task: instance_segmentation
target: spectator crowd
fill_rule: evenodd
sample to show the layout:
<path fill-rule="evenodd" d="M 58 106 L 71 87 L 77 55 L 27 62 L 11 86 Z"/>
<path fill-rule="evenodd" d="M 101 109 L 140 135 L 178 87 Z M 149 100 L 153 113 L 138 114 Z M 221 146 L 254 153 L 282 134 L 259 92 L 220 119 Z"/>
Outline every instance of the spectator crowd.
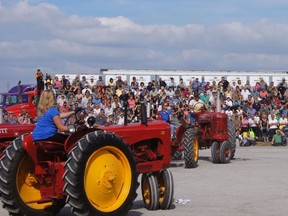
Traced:
<path fill-rule="evenodd" d="M 134 76 L 131 83 L 126 80 L 122 80 L 120 75 L 116 80 L 111 78 L 106 85 L 101 75 L 96 81 L 92 78 L 88 81 L 85 76 L 80 77 L 78 76 L 70 83 L 64 74 L 61 78 L 57 76 L 46 78 L 45 89 L 52 89 L 56 96 L 56 103 L 60 112 L 66 112 L 81 107 L 86 110 L 89 116 L 95 116 L 97 125 L 117 124 L 119 125 L 124 124 L 124 104 L 126 100 L 128 104 L 128 122 L 136 122 L 140 120 L 140 103 L 149 104 L 150 118 L 156 119 L 160 116 L 174 127 L 183 119 L 189 124 L 194 124 L 193 112 L 198 111 L 199 104 L 205 106 L 207 110 L 214 110 L 217 102 L 217 92 L 219 89 L 220 97 L 221 111 L 225 113 L 233 119 L 237 135 L 241 141 L 248 140 L 271 142 L 274 140 L 273 136 L 280 133 L 286 136 L 286 130 L 288 127 L 288 84 L 284 77 L 280 83 L 267 83 L 260 77 L 258 82 L 254 86 L 250 85 L 249 80 L 244 83 L 240 80 L 229 82 L 223 76 L 220 82 L 213 81 L 212 83 L 205 81 L 205 76 L 200 80 L 197 78 L 191 81 L 187 86 L 181 77 L 177 84 L 171 76 L 170 82 L 165 82 L 160 76 L 158 80 L 153 80 L 146 85 L 142 82 L 138 82 Z M 36 121 L 29 118 L 25 112 L 19 118 L 11 116 L 7 116 L 5 120 L 10 123 L 32 123 Z M 43 84 L 39 84 L 39 71 L 37 71 L 36 79 L 38 84 L 43 88 Z"/>

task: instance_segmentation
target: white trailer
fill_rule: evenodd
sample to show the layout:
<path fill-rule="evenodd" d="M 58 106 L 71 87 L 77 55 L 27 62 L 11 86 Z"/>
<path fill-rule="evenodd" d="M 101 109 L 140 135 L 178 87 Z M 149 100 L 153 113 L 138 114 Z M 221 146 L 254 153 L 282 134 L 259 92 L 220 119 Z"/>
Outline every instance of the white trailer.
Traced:
<path fill-rule="evenodd" d="M 170 83 L 170 78 L 173 77 L 176 83 L 179 83 L 181 77 L 187 86 L 194 78 L 199 78 L 200 82 L 202 77 L 207 81 L 211 82 L 213 81 L 220 82 L 222 75 L 230 82 L 240 80 L 244 85 L 248 79 L 250 83 L 253 87 L 262 77 L 267 84 L 273 81 L 276 86 L 284 78 L 288 81 L 288 71 L 240 71 L 224 71 L 192 70 L 152 70 L 130 69 L 101 69 L 100 74 L 104 77 L 106 84 L 112 76 L 115 80 L 119 76 L 121 76 L 122 80 L 126 80 L 131 84 L 132 77 L 136 77 L 137 81 L 139 82 L 143 81 L 146 85 L 149 81 L 158 80 L 160 76 L 166 83 Z"/>

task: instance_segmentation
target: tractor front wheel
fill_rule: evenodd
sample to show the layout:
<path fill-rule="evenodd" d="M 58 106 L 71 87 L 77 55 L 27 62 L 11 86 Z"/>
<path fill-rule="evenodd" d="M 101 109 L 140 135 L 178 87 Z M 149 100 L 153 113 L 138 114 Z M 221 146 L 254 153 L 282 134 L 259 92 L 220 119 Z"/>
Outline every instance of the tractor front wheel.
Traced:
<path fill-rule="evenodd" d="M 106 133 L 102 131 L 96 131 L 88 134 L 78 141 L 75 146 L 68 155 L 68 160 L 65 166 L 66 171 L 64 175 L 64 180 L 66 184 L 64 189 L 67 194 L 67 201 L 72 208 L 72 212 L 76 215 L 85 215 L 90 216 L 94 215 L 107 216 L 124 216 L 130 210 L 137 195 L 136 190 L 139 185 L 138 181 L 138 173 L 136 169 L 136 163 L 132 152 L 128 145 L 123 142 L 117 135 L 110 133 Z"/>
<path fill-rule="evenodd" d="M 199 146 L 197 133 L 197 129 L 193 128 L 188 128 L 185 133 L 184 144 L 183 142 L 184 148 L 184 153 L 185 167 L 188 168 L 195 168 L 198 166 L 199 152 Z"/>
<path fill-rule="evenodd" d="M 220 162 L 223 163 L 228 163 L 230 162 L 231 154 L 231 145 L 229 141 L 226 141 L 222 142 L 222 143 L 220 147 Z"/>
<path fill-rule="evenodd" d="M 50 201 L 42 201 L 41 193 L 40 189 L 43 185 L 42 186 L 35 175 L 35 167 L 34 163 L 23 148 L 22 143 L 25 135 L 23 135 L 15 139 L 5 150 L 1 159 L 0 177 L 0 195 L 3 206 L 9 213 L 9 214 L 14 216 L 18 216 L 22 215 L 27 216 L 31 215 L 36 216 L 51 216 L 55 215 L 64 207 L 65 203 L 65 199 Z"/>
<path fill-rule="evenodd" d="M 159 207 L 159 197 L 158 182 L 156 176 L 152 173 L 148 173 L 146 174 L 142 174 L 141 185 L 142 192 L 142 196 L 144 203 L 145 208 L 149 210 L 157 210 Z"/>
<path fill-rule="evenodd" d="M 211 152 L 212 162 L 215 163 L 220 163 L 220 144 L 218 142 L 214 141 L 212 144 L 211 148 Z"/>
<path fill-rule="evenodd" d="M 172 174 L 169 170 L 165 169 L 161 170 L 158 176 L 159 195 L 159 203 L 160 209 L 164 210 L 169 209 L 173 201 L 174 191 L 174 183 Z"/>

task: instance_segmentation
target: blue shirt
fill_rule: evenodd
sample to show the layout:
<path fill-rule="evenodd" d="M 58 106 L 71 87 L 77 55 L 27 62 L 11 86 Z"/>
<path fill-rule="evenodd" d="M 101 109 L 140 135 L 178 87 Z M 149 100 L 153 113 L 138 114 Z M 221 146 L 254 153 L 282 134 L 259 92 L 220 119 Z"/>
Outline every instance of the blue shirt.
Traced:
<path fill-rule="evenodd" d="M 160 111 L 160 114 L 163 121 L 168 122 L 170 119 L 170 115 L 172 114 L 172 110 L 168 109 L 165 113 L 165 111 Z"/>
<path fill-rule="evenodd" d="M 36 126 L 32 134 L 33 141 L 42 140 L 46 139 L 53 136 L 57 133 L 58 129 L 55 124 L 53 120 L 53 119 L 56 115 L 60 115 L 58 110 L 56 108 L 52 107 L 45 112 L 43 116 L 42 116 L 38 118 Z"/>
<path fill-rule="evenodd" d="M 101 99 L 97 98 L 99 99 L 93 98 L 92 101 L 93 104 L 97 104 L 100 105 L 101 103 Z"/>

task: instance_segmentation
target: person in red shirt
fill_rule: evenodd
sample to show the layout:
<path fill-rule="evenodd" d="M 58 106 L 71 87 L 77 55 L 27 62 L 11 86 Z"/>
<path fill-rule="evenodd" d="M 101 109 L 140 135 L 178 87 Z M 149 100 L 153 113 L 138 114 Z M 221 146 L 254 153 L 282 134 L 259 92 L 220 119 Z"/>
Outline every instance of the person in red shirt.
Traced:
<path fill-rule="evenodd" d="M 182 92 L 182 96 L 185 98 L 190 95 L 190 93 L 188 87 L 184 88 L 184 90 Z"/>
<path fill-rule="evenodd" d="M 264 89 L 262 89 L 259 93 L 259 97 L 263 99 L 266 99 L 264 98 L 268 97 L 268 92 Z"/>
<path fill-rule="evenodd" d="M 62 107 L 61 105 L 59 109 L 60 113 L 65 112 L 69 112 L 71 108 L 70 107 L 66 100 L 63 102 L 63 103 Z"/>
<path fill-rule="evenodd" d="M 129 108 L 134 108 L 136 104 L 136 102 L 135 97 L 133 93 L 130 93 L 129 95 L 128 104 Z"/>
<path fill-rule="evenodd" d="M 281 104 L 281 100 L 276 96 L 274 96 L 272 100 L 272 103 L 274 103 L 278 106 L 282 105 Z"/>

